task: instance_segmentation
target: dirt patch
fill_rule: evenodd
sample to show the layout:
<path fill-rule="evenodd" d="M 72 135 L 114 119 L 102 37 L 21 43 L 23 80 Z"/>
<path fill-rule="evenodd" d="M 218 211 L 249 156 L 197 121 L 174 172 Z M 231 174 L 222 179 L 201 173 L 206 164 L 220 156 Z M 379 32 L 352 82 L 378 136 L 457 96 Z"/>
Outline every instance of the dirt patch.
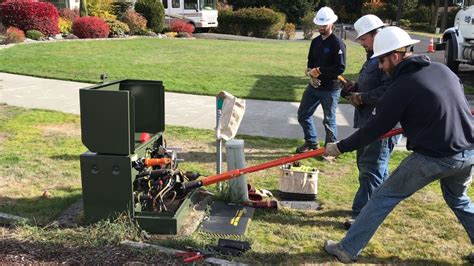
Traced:
<path fill-rule="evenodd" d="M 61 135 L 69 137 L 73 137 L 80 136 L 80 128 L 75 124 L 69 123 L 65 123 L 63 124 L 47 125 L 43 125 L 39 126 L 39 129 L 42 130 L 43 136 L 47 137 Z"/>
<path fill-rule="evenodd" d="M 198 143 L 189 141 L 171 140 L 166 144 L 170 147 L 178 147 L 182 149 L 178 154 L 178 158 L 184 159 L 185 162 L 197 162 L 203 164 L 212 164 L 216 162 L 216 150 L 214 142 L 202 143 Z M 259 160 L 268 161 L 276 159 L 290 155 L 286 149 L 274 148 L 270 149 L 258 148 L 244 148 L 245 156 L 247 164 L 254 160 Z M 225 165 L 225 144 L 222 145 L 223 159 Z"/>
<path fill-rule="evenodd" d="M 142 251 L 124 246 L 113 246 L 96 248 L 90 247 L 65 247 L 61 245 L 46 245 L 42 243 L 38 243 L 26 241 L 22 241 L 12 238 L 2 238 L 0 241 L 0 264 L 21 263 L 19 264 L 55 263 L 79 265 L 86 264 L 106 264 L 110 265 L 125 264 L 133 264 L 140 263 L 166 265 L 174 265 L 180 262 L 173 257 L 168 255 L 146 250 Z"/>
<path fill-rule="evenodd" d="M 202 143 L 190 141 L 180 140 L 169 140 L 168 138 L 167 143 L 166 142 L 167 147 L 180 148 L 182 153 L 193 151 L 193 152 L 197 151 L 204 152 L 215 152 L 215 147 L 213 143 Z"/>
<path fill-rule="evenodd" d="M 9 135 L 5 133 L 0 133 L 0 143 L 3 143 L 9 139 Z"/>

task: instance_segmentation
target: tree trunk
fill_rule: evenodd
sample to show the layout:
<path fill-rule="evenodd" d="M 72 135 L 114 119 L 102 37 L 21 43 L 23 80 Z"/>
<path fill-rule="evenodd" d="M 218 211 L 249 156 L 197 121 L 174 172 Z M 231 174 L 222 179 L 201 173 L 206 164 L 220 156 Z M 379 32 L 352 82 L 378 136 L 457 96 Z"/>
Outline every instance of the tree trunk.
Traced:
<path fill-rule="evenodd" d="M 401 15 L 403 11 L 403 0 L 398 0 L 398 5 L 397 12 L 396 21 L 398 26 L 400 26 L 400 23 Z"/>
<path fill-rule="evenodd" d="M 431 22 L 431 26 L 436 28 L 437 27 L 437 23 L 439 14 L 438 12 L 440 1 L 441 0 L 435 0 L 432 6 L 433 8 L 433 10 Z"/>
<path fill-rule="evenodd" d="M 89 16 L 88 15 L 88 13 L 86 0 L 80 0 L 80 4 L 79 11 L 81 17 Z"/>
<path fill-rule="evenodd" d="M 441 25 L 441 29 L 442 33 L 446 28 L 446 24 L 448 11 L 448 0 L 444 0 L 444 5 L 442 21 Z"/>

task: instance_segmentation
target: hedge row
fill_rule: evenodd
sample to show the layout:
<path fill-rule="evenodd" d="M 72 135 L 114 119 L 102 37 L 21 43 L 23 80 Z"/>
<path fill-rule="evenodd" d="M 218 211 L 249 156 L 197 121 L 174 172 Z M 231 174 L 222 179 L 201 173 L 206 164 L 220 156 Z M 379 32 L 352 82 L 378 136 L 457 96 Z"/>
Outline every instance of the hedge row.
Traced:
<path fill-rule="evenodd" d="M 218 31 L 223 33 L 248 36 L 266 38 L 276 38 L 279 30 L 284 26 L 286 19 L 285 15 L 282 13 L 276 12 L 268 8 L 244 8 L 236 11 L 224 10 L 219 12 L 218 21 Z"/>
<path fill-rule="evenodd" d="M 235 10 L 243 8 L 258 7 L 270 7 L 274 10 L 280 12 L 285 13 L 288 22 L 295 24 L 301 24 L 301 18 L 308 12 L 314 12 L 317 5 L 320 4 L 322 7 L 321 1 L 317 0 L 258 0 L 227 0 L 228 4 L 232 5 Z"/>

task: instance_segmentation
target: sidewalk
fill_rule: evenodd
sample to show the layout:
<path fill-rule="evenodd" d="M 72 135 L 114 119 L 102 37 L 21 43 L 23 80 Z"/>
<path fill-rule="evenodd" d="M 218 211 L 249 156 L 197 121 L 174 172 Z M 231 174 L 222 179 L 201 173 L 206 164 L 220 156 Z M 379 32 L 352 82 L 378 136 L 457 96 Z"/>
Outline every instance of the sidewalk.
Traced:
<path fill-rule="evenodd" d="M 0 103 L 27 108 L 37 108 L 57 111 L 79 115 L 79 89 L 93 85 L 91 84 L 58 80 L 38 78 L 4 73 L 0 73 Z M 296 139 L 303 139 L 303 133 L 297 119 L 298 102 L 287 102 L 252 100 L 246 100 L 246 111 L 239 129 L 238 134 L 269 137 Z M 216 122 L 216 97 L 204 96 L 165 92 L 165 125 L 173 125 L 204 129 L 214 129 Z M 338 139 L 346 138 L 354 132 L 353 124 L 354 108 L 347 104 L 339 104 L 337 110 Z M 323 115 L 322 107 L 319 107 L 314 115 L 315 122 L 320 140 L 324 140 L 324 129 L 322 125 Z M 396 148 L 405 150 L 406 140 L 404 137 Z M 468 97 L 472 109 L 474 109 L 474 97 Z"/>
<path fill-rule="evenodd" d="M 0 73 L 0 103 L 28 108 L 38 108 L 58 111 L 80 115 L 79 103 L 79 90 L 92 84 L 30 77 L 4 73 Z M 288 102 L 253 100 L 246 100 L 246 111 L 238 133 L 250 135 L 281 138 L 303 139 L 303 133 L 297 119 L 298 102 Z M 165 92 L 165 124 L 204 129 L 215 129 L 215 108 L 216 102 L 215 97 Z M 347 104 L 339 104 L 337 112 L 338 135 L 340 139 L 347 137 L 355 131 L 353 127 L 353 116 L 354 108 Z M 320 106 L 314 116 L 320 140 L 324 140 L 324 130 L 322 126 L 323 112 Z M 397 147 L 403 149 L 407 143 L 403 140 Z M 469 99 L 472 107 L 474 107 L 474 99 Z"/>
<path fill-rule="evenodd" d="M 0 73 L 0 102 L 15 106 L 46 109 L 80 115 L 79 100 L 79 89 L 92 85 L 91 84 L 39 78 L 4 73 Z M 253 100 L 246 100 L 246 111 L 238 133 L 243 134 L 270 137 L 298 139 L 303 139 L 303 133 L 297 119 L 298 102 L 288 102 Z M 165 92 L 165 124 L 213 130 L 215 126 L 215 97 Z M 338 138 L 344 138 L 355 132 L 352 127 L 353 107 L 346 104 L 339 104 L 337 112 Z M 319 139 L 324 140 L 324 129 L 322 125 L 323 113 L 319 106 L 314 116 L 318 133 L 322 134 Z M 400 147 L 405 147 L 402 142 Z"/>

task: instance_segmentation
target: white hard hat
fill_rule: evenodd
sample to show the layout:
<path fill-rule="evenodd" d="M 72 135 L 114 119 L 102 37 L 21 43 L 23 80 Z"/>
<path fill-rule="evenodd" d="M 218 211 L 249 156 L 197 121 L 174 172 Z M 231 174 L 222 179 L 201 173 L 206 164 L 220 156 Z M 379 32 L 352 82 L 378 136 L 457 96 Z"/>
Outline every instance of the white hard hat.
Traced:
<path fill-rule="evenodd" d="M 313 21 L 316 25 L 326 25 L 331 24 L 337 21 L 338 17 L 331 8 L 327 7 L 322 7 L 317 13 Z"/>
<path fill-rule="evenodd" d="M 410 46 L 421 41 L 415 40 L 410 37 L 407 32 L 402 29 L 398 27 L 393 26 L 384 28 L 375 36 L 373 48 L 374 52 L 373 56 L 370 58 L 375 58 L 393 51 Z M 406 50 L 399 50 L 401 51 L 407 51 Z"/>
<path fill-rule="evenodd" d="M 354 24 L 354 27 L 358 34 L 356 38 L 357 39 L 361 37 L 363 35 L 374 30 L 382 27 L 385 26 L 381 19 L 374 15 L 370 14 L 363 16 L 357 20 Z"/>

